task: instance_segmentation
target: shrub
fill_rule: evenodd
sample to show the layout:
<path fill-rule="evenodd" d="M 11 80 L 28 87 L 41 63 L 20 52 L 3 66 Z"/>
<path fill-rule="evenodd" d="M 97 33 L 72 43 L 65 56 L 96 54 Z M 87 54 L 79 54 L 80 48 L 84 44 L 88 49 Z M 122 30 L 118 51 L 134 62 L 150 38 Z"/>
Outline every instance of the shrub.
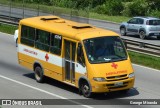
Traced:
<path fill-rule="evenodd" d="M 123 9 L 123 5 L 121 0 L 106 0 L 106 2 L 104 4 L 100 5 L 97 6 L 94 11 L 100 14 L 114 15 L 118 15 L 122 14 L 120 13 Z"/>
<path fill-rule="evenodd" d="M 94 9 L 93 9 L 96 13 L 101 14 L 106 14 L 106 7 L 104 3 L 103 5 L 99 5 Z"/>
<path fill-rule="evenodd" d="M 149 16 L 152 16 L 160 18 L 160 10 L 152 10 L 149 14 Z"/>
<path fill-rule="evenodd" d="M 126 16 L 145 16 L 147 14 L 148 10 L 148 5 L 146 1 L 144 0 L 136 0 L 132 2 L 127 2 L 123 4 L 124 6 L 124 10 L 122 12 L 123 15 Z"/>

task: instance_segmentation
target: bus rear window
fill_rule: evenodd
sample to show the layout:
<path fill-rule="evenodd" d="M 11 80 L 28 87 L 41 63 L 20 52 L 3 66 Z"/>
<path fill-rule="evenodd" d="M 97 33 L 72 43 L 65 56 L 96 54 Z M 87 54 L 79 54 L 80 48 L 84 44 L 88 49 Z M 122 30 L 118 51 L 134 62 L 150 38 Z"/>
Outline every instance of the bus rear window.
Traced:
<path fill-rule="evenodd" d="M 21 34 L 21 43 L 26 45 L 31 46 L 33 47 L 34 45 L 35 33 L 35 29 L 34 28 L 22 25 Z"/>

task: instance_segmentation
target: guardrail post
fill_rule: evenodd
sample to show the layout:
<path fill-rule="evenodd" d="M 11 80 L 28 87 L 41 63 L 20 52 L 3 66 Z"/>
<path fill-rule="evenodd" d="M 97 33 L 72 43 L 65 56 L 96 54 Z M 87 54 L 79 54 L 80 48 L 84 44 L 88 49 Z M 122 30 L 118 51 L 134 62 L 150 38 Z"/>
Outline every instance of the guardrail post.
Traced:
<path fill-rule="evenodd" d="M 38 10 L 37 8 L 38 11 L 37 16 L 39 16 L 39 0 L 38 1 Z"/>
<path fill-rule="evenodd" d="M 12 0 L 10 0 L 10 9 L 9 16 L 9 20 L 11 20 L 11 10 Z"/>
<path fill-rule="evenodd" d="M 24 0 L 23 1 L 23 19 L 24 17 Z"/>
<path fill-rule="evenodd" d="M 139 45 L 140 47 L 141 48 L 145 48 L 145 44 L 142 42 L 141 41 Z"/>

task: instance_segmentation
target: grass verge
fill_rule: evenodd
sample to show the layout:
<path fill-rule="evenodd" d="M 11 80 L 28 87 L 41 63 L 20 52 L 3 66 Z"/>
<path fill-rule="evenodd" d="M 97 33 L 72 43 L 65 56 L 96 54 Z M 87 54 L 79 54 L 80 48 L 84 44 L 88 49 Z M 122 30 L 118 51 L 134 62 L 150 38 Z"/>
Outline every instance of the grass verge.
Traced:
<path fill-rule="evenodd" d="M 133 63 L 145 66 L 150 67 L 155 69 L 159 69 L 160 71 L 160 57 L 156 57 L 144 54 L 137 53 L 135 52 L 129 51 L 129 55 L 131 59 L 132 63 Z"/>
<path fill-rule="evenodd" d="M 10 25 L 4 24 L 0 24 L 0 32 L 2 32 L 10 34 L 14 34 L 14 31 L 19 27 Z"/>
<path fill-rule="evenodd" d="M 129 55 L 131 59 L 132 63 L 133 63 L 149 67 L 156 69 L 159 69 L 160 71 L 160 57 L 156 57 L 144 54 L 137 53 L 135 52 L 129 51 Z M 14 32 L 17 28 L 18 27 L 4 24 L 0 24 L 0 32 L 4 32 L 9 34 L 13 34 Z"/>

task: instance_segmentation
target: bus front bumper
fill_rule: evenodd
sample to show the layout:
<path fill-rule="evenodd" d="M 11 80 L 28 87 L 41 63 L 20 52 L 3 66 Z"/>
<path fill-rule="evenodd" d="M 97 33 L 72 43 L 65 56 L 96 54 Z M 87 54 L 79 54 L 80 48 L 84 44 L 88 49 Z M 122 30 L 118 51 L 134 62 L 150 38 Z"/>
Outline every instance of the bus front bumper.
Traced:
<path fill-rule="evenodd" d="M 117 91 L 124 90 L 128 89 L 133 88 L 134 84 L 134 80 L 136 80 L 134 78 L 130 78 L 126 80 L 125 80 L 110 82 L 101 82 L 93 81 L 92 84 L 92 92 L 99 93 L 108 92 Z"/>

